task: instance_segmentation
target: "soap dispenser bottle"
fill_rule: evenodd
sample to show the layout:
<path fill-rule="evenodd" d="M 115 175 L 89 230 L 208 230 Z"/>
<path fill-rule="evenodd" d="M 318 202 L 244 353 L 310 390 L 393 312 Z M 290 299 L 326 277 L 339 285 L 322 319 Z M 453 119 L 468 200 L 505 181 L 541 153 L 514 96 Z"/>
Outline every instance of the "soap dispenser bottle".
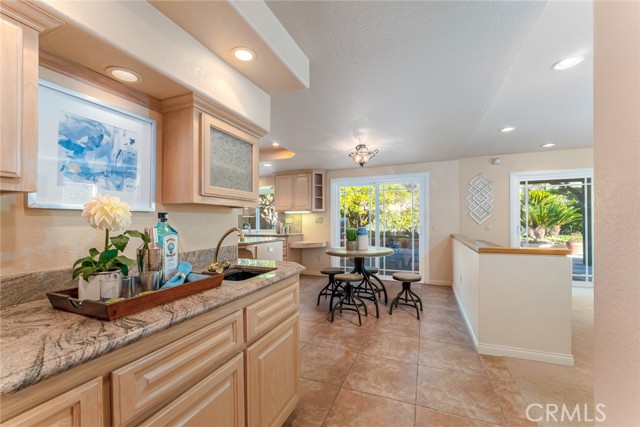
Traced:
<path fill-rule="evenodd" d="M 178 252 L 179 240 L 179 233 L 168 224 L 168 212 L 158 212 L 158 222 L 155 228 L 157 233 L 157 242 L 163 247 L 163 282 L 173 277 L 177 272 L 179 260 Z"/>

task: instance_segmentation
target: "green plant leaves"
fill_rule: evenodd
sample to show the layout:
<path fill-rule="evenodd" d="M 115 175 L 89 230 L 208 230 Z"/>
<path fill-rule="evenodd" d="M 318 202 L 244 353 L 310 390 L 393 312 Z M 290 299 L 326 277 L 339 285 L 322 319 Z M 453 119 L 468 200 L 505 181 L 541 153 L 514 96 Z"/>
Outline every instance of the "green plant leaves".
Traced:
<path fill-rule="evenodd" d="M 127 235 L 134 237 L 141 238 L 146 244 L 150 243 L 148 234 L 133 230 L 127 230 L 122 235 L 114 236 L 110 238 L 107 230 L 106 238 L 111 241 L 108 248 L 102 252 L 95 248 L 89 249 L 89 255 L 79 259 L 74 262 L 72 276 L 74 279 L 81 275 L 86 280 L 92 275 L 98 273 L 118 269 L 122 271 L 123 275 L 127 276 L 130 268 L 134 267 L 134 261 L 126 256 L 118 254 L 124 251 L 130 239 Z"/>
<path fill-rule="evenodd" d="M 112 237 L 111 238 L 111 242 L 113 246 L 118 250 L 116 251 L 124 251 L 129 241 L 129 237 L 128 237 L 124 234 L 116 236 Z"/>

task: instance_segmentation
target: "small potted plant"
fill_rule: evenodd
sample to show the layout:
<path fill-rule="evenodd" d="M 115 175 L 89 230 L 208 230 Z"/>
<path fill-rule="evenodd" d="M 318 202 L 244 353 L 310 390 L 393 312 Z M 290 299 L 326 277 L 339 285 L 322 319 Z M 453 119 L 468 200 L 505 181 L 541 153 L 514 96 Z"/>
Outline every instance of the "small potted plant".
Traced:
<path fill-rule="evenodd" d="M 358 234 L 357 229 L 353 228 L 347 228 L 345 231 L 346 241 L 347 239 L 346 245 L 346 249 L 351 251 L 352 250 L 357 250 L 357 240 Z"/>
<path fill-rule="evenodd" d="M 90 248 L 88 256 L 78 259 L 73 265 L 73 278 L 79 278 L 79 285 L 78 294 L 80 300 L 89 299 L 111 298 L 118 297 L 122 275 L 127 276 L 130 268 L 134 267 L 134 261 L 122 254 L 128 243 L 129 239 L 127 235 L 142 238 L 142 233 L 134 230 L 128 230 L 119 235 L 111 236 L 110 233 L 123 230 L 131 224 L 131 208 L 126 202 L 122 202 L 118 197 L 104 196 L 98 195 L 83 205 L 82 215 L 94 229 L 105 230 L 104 250 L 100 251 L 96 248 Z M 101 290 L 101 280 L 110 286 L 103 286 L 108 294 L 102 295 Z"/>

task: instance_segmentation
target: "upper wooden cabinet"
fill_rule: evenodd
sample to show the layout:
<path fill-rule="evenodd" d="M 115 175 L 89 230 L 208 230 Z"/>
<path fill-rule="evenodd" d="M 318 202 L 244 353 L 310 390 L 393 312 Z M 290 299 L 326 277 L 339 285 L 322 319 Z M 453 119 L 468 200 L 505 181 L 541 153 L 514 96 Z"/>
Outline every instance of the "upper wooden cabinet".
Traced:
<path fill-rule="evenodd" d="M 62 24 L 59 20 L 38 8 L 30 3 L 14 1 L 3 1 L 0 6 L 0 42 L 1 48 L 0 73 L 0 108 L 1 113 L 0 138 L 0 192 L 36 192 L 38 143 L 38 33 Z"/>
<path fill-rule="evenodd" d="M 307 171 L 302 171 L 292 172 L 285 174 L 276 175 L 274 180 L 275 188 L 275 207 L 276 211 L 302 211 L 317 212 L 325 210 L 325 172 L 317 170 L 311 170 Z"/>
<path fill-rule="evenodd" d="M 265 134 L 265 131 L 223 108 L 208 101 L 196 94 L 188 94 L 162 101 L 163 119 L 163 162 L 162 203 L 191 203 L 210 204 L 235 207 L 256 207 L 258 197 L 258 139 Z"/>

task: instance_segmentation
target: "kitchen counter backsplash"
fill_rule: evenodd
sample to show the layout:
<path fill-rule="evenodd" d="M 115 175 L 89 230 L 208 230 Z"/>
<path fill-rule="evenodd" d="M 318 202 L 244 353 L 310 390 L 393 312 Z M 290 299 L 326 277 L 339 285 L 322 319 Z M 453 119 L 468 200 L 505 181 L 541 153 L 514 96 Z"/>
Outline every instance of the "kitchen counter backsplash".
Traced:
<path fill-rule="evenodd" d="M 6 307 L 47 298 L 45 293 L 78 287 L 78 279 L 72 279 L 72 268 L 66 269 L 53 270 L 12 275 L 0 278 L 0 308 Z M 214 260 L 215 249 L 208 249 L 184 252 L 180 254 L 180 260 L 188 262 L 197 270 L 202 270 Z M 237 246 L 225 246 L 221 248 L 221 260 L 232 260 L 237 258 Z"/>

